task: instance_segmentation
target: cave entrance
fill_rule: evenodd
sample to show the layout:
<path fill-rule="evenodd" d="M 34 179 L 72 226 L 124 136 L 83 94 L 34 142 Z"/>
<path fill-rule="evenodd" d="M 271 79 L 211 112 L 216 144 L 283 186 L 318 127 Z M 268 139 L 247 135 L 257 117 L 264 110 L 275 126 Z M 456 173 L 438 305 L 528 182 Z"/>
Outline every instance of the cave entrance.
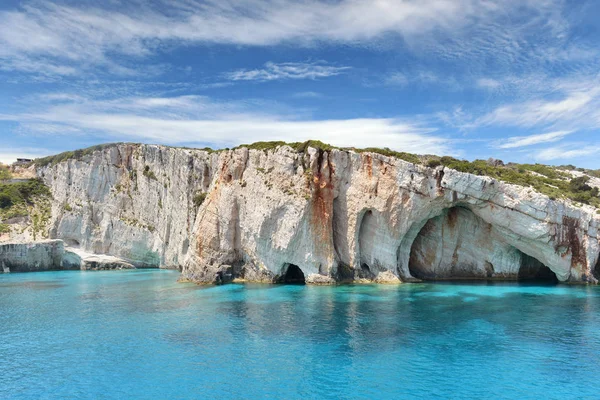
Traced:
<path fill-rule="evenodd" d="M 592 271 L 594 278 L 595 278 L 600 281 L 600 255 L 599 253 L 598 258 L 596 264 L 593 271 Z"/>
<path fill-rule="evenodd" d="M 286 264 L 284 276 L 280 279 L 280 283 L 289 284 L 303 285 L 306 283 L 304 274 L 300 268 L 296 265 L 292 264 Z"/>
<path fill-rule="evenodd" d="M 408 265 L 411 276 L 421 280 L 493 280 L 522 281 L 534 283 L 552 284 L 558 282 L 556 275 L 545 265 L 535 258 L 524 253 L 510 244 L 501 232 L 466 207 L 457 206 L 443 210 L 441 214 L 428 220 L 423 226 L 412 244 Z"/>
<path fill-rule="evenodd" d="M 521 252 L 521 263 L 518 274 L 518 280 L 521 281 L 533 283 L 539 283 L 554 284 L 558 283 L 558 279 L 555 273 L 551 269 L 535 258 Z"/>

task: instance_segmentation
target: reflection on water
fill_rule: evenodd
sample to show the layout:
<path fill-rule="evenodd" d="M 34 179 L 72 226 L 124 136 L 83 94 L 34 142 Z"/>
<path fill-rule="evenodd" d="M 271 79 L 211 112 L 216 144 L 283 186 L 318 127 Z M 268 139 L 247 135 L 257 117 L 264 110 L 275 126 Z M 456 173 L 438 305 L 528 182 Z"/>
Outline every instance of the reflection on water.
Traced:
<path fill-rule="evenodd" d="M 401 398 L 597 398 L 600 386 L 596 377 L 600 361 L 600 288 L 589 286 L 540 286 L 511 283 L 427 283 L 398 285 L 357 285 L 330 287 L 267 285 L 233 285 L 206 287 L 176 283 L 177 272 L 144 270 L 140 271 L 59 272 L 0 276 L 0 398 L 107 398 Z"/>

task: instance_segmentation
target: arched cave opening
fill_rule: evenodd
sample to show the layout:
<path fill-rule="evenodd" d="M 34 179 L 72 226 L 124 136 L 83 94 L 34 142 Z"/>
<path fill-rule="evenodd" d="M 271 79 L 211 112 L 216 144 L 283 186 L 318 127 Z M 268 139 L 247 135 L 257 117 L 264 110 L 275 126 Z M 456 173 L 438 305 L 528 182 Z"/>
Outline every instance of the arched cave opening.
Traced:
<path fill-rule="evenodd" d="M 364 214 L 360 222 L 360 226 L 358 236 L 358 256 L 359 264 L 358 277 L 366 279 L 372 279 L 377 268 L 376 266 L 378 253 L 376 240 L 377 242 L 378 221 L 372 210 L 367 210 Z"/>
<path fill-rule="evenodd" d="M 468 208 L 458 206 L 443 210 L 441 214 L 428 220 L 422 228 L 412 244 L 409 260 L 409 271 L 412 277 L 422 280 L 516 280 L 537 283 L 558 283 L 557 277 L 548 267 L 535 258 L 523 253 L 507 242 L 503 233 L 485 221 Z"/>
<path fill-rule="evenodd" d="M 551 269 L 535 258 L 521 252 L 521 263 L 518 274 L 518 280 L 533 283 L 544 283 L 553 284 L 558 283 L 558 279 L 555 273 Z"/>
<path fill-rule="evenodd" d="M 599 253 L 598 258 L 596 264 L 592 272 L 593 276 L 599 281 L 600 281 L 600 255 Z"/>
<path fill-rule="evenodd" d="M 368 210 L 363 216 L 360 222 L 358 241 L 359 246 L 359 258 L 361 267 L 370 263 L 371 263 L 373 249 L 375 244 L 374 241 L 376 230 L 376 220 L 371 210 Z"/>
<path fill-rule="evenodd" d="M 370 268 L 366 263 L 362 263 L 364 264 L 361 264 L 361 269 L 364 274 L 370 274 L 371 270 L 370 272 Z"/>
<path fill-rule="evenodd" d="M 444 250 L 445 247 L 444 238 L 456 225 L 456 221 L 460 212 L 458 206 L 450 209 L 446 209 L 438 216 L 430 218 L 421 229 L 412 244 L 408 265 L 411 276 L 420 280 L 431 280 L 457 278 L 456 274 L 451 274 L 446 265 L 446 260 L 448 256 Z M 456 264 L 455 259 L 451 263 Z M 457 258 L 451 254 L 450 257 Z"/>
<path fill-rule="evenodd" d="M 280 283 L 289 284 L 303 285 L 306 283 L 304 274 L 300 268 L 296 265 L 292 264 L 287 264 L 285 268 L 285 272 L 279 281 Z"/>
<path fill-rule="evenodd" d="M 65 242 L 67 246 L 72 247 L 80 247 L 80 243 L 78 240 L 71 238 L 68 238 L 64 239 L 64 243 Z"/>

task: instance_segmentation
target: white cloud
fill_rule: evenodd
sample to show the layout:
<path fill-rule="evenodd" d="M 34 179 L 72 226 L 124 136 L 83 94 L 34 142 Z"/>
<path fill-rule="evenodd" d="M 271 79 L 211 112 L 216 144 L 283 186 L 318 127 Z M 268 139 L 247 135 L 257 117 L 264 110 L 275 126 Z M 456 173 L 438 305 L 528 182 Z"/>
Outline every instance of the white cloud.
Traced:
<path fill-rule="evenodd" d="M 3 148 L 0 152 L 0 163 L 7 164 L 11 164 L 15 162 L 19 158 L 33 159 L 49 155 L 50 153 L 47 149 L 25 148 Z"/>
<path fill-rule="evenodd" d="M 547 148 L 535 153 L 530 154 L 535 159 L 543 161 L 558 160 L 567 160 L 593 155 L 600 154 L 600 146 L 591 146 L 587 144 L 577 148 L 564 146 L 560 146 Z"/>
<path fill-rule="evenodd" d="M 315 99 L 322 98 L 325 96 L 324 95 L 318 92 L 310 91 L 305 91 L 303 92 L 298 92 L 293 94 L 292 97 L 302 99 Z"/>
<path fill-rule="evenodd" d="M 391 44 L 390 37 L 402 38 L 405 44 L 417 52 L 429 51 L 440 59 L 463 59 L 494 54 L 496 59 L 512 64 L 518 61 L 532 30 L 546 41 L 537 40 L 535 44 L 546 51 L 531 51 L 531 58 L 560 58 L 556 50 L 547 50 L 548 46 L 559 49 L 566 40 L 563 33 L 566 28 L 561 16 L 560 0 L 342 0 L 333 2 L 314 0 L 158 0 L 140 7 L 138 3 L 98 2 L 95 7 L 73 6 L 42 0 L 27 3 L 21 9 L 0 11 L 0 61 L 4 68 L 46 74 L 70 75 L 80 70 L 100 65 L 108 72 L 127 75 L 137 74 L 140 68 L 139 59 L 152 54 L 164 47 L 204 43 L 262 46 L 289 44 L 313 46 L 325 43 L 363 45 L 378 41 Z M 528 16 L 526 23 L 511 15 L 522 17 L 526 12 Z M 581 52 L 571 52 L 564 57 L 581 56 Z M 507 21 L 512 21 L 511 30 L 504 26 Z"/>
<path fill-rule="evenodd" d="M 456 154 L 449 139 L 435 135 L 435 130 L 415 121 L 384 118 L 370 118 L 315 120 L 306 120 L 279 114 L 261 112 L 262 107 L 246 103 L 224 103 L 214 102 L 205 97 L 193 96 L 170 98 L 131 98 L 102 101 L 89 100 L 66 103 L 61 99 L 35 112 L 0 116 L 0 119 L 17 121 L 22 126 L 37 127 L 39 135 L 48 132 L 53 134 L 63 127 L 67 130 L 84 132 L 89 135 L 99 135 L 120 140 L 148 141 L 175 145 L 184 143 L 205 144 L 221 147 L 228 147 L 242 143 L 269 140 L 300 141 L 318 139 L 339 146 L 368 147 L 389 147 L 397 150 L 420 153 Z"/>
<path fill-rule="evenodd" d="M 509 149 L 530 146 L 542 143 L 556 142 L 573 133 L 575 131 L 556 131 L 542 134 L 533 135 L 527 136 L 520 136 L 510 137 L 503 141 L 497 144 L 497 147 L 503 149 Z"/>
<path fill-rule="evenodd" d="M 488 78 L 481 78 L 477 80 L 477 85 L 478 87 L 486 89 L 491 90 L 499 88 L 502 84 L 497 80 Z"/>
<path fill-rule="evenodd" d="M 313 79 L 329 77 L 338 75 L 351 68 L 349 67 L 339 67 L 327 65 L 325 62 L 303 63 L 295 63 L 291 62 L 278 64 L 271 62 L 267 62 L 263 69 L 247 70 L 238 70 L 225 74 L 225 78 L 235 81 L 243 80 L 260 81 L 286 80 L 293 79 Z"/>
<path fill-rule="evenodd" d="M 519 103 L 504 105 L 497 108 L 475 121 L 470 127 L 493 125 L 526 127 L 541 126 L 557 126 L 578 129 L 584 126 L 597 126 L 600 122 L 598 111 L 598 106 L 600 102 L 600 90 L 592 81 L 588 81 L 590 89 L 578 89 L 573 90 L 563 89 L 561 98 L 557 100 L 533 100 Z"/>
<path fill-rule="evenodd" d="M 410 81 L 406 74 L 396 71 L 391 73 L 384 78 L 384 84 L 388 86 L 406 86 Z"/>

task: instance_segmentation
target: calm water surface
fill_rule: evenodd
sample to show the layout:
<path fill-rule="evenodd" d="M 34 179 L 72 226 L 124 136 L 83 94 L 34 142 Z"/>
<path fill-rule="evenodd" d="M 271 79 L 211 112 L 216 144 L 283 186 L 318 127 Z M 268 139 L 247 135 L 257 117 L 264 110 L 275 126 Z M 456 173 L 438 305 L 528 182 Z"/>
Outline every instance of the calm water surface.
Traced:
<path fill-rule="evenodd" d="M 350 286 L 330 287 L 243 285 L 207 287 L 176 283 L 178 272 L 142 270 L 99 272 L 58 272 L 0 275 L 0 399 L 192 399 L 196 398 L 347 399 L 398 398 L 406 399 L 453 398 L 567 399 L 600 397 L 600 287 L 528 286 L 513 284 L 409 284 L 397 286 Z"/>

